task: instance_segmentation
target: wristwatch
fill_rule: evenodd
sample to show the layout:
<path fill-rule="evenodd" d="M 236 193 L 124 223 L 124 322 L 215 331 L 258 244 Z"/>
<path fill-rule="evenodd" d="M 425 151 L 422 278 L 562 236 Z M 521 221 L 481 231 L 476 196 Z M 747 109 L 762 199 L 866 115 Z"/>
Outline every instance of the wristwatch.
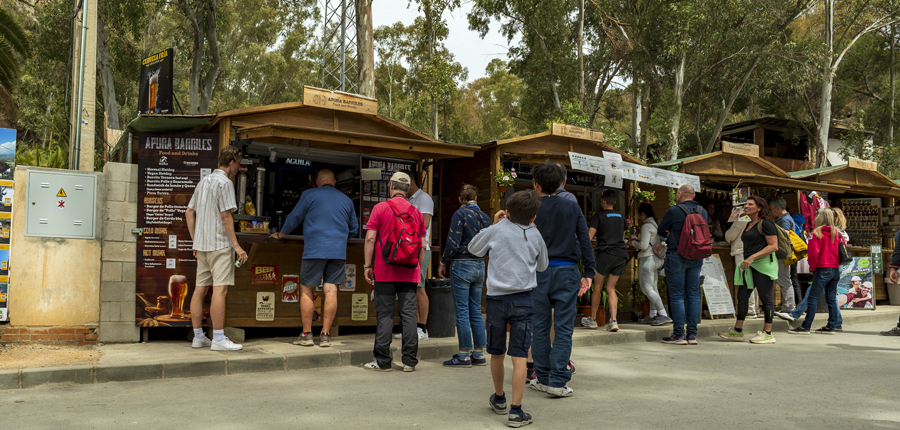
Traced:
<path fill-rule="evenodd" d="M 364 265 L 363 268 L 366 269 L 371 269 L 372 267 L 373 266 Z"/>

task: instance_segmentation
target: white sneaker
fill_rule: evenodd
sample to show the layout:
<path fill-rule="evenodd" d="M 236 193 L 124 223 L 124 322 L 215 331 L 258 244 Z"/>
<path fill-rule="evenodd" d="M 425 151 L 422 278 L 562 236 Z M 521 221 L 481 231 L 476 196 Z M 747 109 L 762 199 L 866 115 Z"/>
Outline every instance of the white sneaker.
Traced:
<path fill-rule="evenodd" d="M 205 336 L 201 337 L 203 338 L 194 337 L 192 343 L 192 348 L 199 348 L 210 347 L 212 343 L 210 339 Z"/>
<path fill-rule="evenodd" d="M 540 383 L 537 378 L 531 380 L 529 384 L 529 388 L 534 389 L 532 390 L 543 392 L 547 392 L 547 391 L 549 387 L 545 385 Z"/>
<path fill-rule="evenodd" d="M 364 364 L 363 367 L 364 369 L 369 370 L 387 372 L 393 371 L 391 367 L 384 369 L 383 369 L 378 365 L 377 360 L 372 360 L 374 361 Z"/>
<path fill-rule="evenodd" d="M 574 395 L 574 391 L 566 385 L 562 387 L 546 387 L 546 393 L 557 397 L 570 397 Z"/>
<path fill-rule="evenodd" d="M 216 351 L 236 351 L 242 349 L 242 345 L 233 343 L 231 340 L 226 337 L 223 341 L 211 341 L 211 350 Z"/>
<path fill-rule="evenodd" d="M 417 328 L 418 337 L 419 341 L 426 340 L 430 339 L 429 338 L 427 332 L 420 328 Z"/>
<path fill-rule="evenodd" d="M 775 312 L 775 316 L 776 316 L 781 319 L 792 322 L 796 319 L 792 317 L 789 312 Z"/>
<path fill-rule="evenodd" d="M 398 333 L 394 335 L 394 339 L 402 339 L 402 333 Z"/>
<path fill-rule="evenodd" d="M 598 328 L 598 324 L 596 320 L 588 317 L 582 317 L 581 322 L 582 327 L 595 329 Z"/>

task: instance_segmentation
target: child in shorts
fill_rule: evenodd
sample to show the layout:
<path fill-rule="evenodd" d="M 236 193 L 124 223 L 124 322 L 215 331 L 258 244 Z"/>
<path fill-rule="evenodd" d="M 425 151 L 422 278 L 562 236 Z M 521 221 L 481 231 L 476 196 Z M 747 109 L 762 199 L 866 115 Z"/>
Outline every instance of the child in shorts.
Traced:
<path fill-rule="evenodd" d="M 549 262 L 547 248 L 540 233 L 533 223 L 541 202 L 537 194 L 531 190 L 513 194 L 507 201 L 507 210 L 497 212 L 494 216 L 493 225 L 482 230 L 473 238 L 468 246 L 468 251 L 480 258 L 490 252 L 486 284 L 487 288 L 486 308 L 487 312 L 486 326 L 487 342 L 486 352 L 491 355 L 490 363 L 495 393 L 490 396 L 489 404 L 497 414 L 508 414 L 507 426 L 515 428 L 530 424 L 533 416 L 522 411 L 522 400 L 526 378 L 526 362 L 532 338 L 532 324 L 534 309 L 531 292 L 537 285 L 536 272 L 546 270 Z M 504 361 L 507 353 L 513 361 L 512 401 L 509 407 L 503 387 L 504 375 Z M 509 325 L 509 343 L 507 349 L 506 326 Z"/>

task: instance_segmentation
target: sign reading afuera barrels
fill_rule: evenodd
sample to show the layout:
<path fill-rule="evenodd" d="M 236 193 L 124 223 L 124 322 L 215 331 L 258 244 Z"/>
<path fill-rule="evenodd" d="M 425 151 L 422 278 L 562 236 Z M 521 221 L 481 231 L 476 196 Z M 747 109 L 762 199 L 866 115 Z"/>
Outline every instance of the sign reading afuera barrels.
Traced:
<path fill-rule="evenodd" d="M 303 102 L 305 106 L 310 106 L 365 114 L 376 115 L 378 110 L 378 105 L 377 100 L 354 94 L 317 88 L 308 86 L 304 86 Z"/>
<path fill-rule="evenodd" d="M 139 139 L 138 164 L 137 228 L 142 229 L 142 234 L 137 238 L 136 289 L 136 324 L 143 327 L 191 326 L 190 303 L 196 280 L 196 260 L 193 255 L 192 242 L 185 218 L 185 212 L 195 189 L 200 180 L 217 168 L 218 134 L 181 134 L 142 134 Z"/>
<path fill-rule="evenodd" d="M 877 163 L 872 161 L 863 160 L 851 157 L 848 157 L 848 163 L 849 167 L 854 168 L 873 171 L 877 171 Z"/>
<path fill-rule="evenodd" d="M 759 157 L 759 146 L 754 144 L 742 144 L 724 141 L 722 141 L 722 151 L 725 153 L 740 155 L 750 157 Z"/>
<path fill-rule="evenodd" d="M 597 141 L 603 141 L 603 134 L 602 132 L 585 128 L 571 125 L 553 122 L 551 128 L 551 132 L 553 135 L 579 139 Z"/>

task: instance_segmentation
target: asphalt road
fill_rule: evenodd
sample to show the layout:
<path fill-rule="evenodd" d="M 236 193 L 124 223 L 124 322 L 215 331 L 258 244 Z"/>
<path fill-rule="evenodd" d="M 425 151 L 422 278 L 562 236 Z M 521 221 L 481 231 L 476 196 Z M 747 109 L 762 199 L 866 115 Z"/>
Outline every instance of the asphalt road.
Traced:
<path fill-rule="evenodd" d="M 881 337 L 877 332 L 890 327 L 884 324 L 859 324 L 840 334 L 799 336 L 777 332 L 775 345 L 755 345 L 702 338 L 698 346 L 674 346 L 654 343 L 575 348 L 573 356 L 578 372 L 570 384 L 576 395 L 559 399 L 526 389 L 523 408 L 535 417 L 530 428 L 719 429 L 829 429 L 900 428 L 900 337 Z M 403 429 L 504 428 L 506 417 L 493 414 L 486 402 L 492 391 L 489 368 L 446 369 L 436 360 L 420 362 L 416 373 L 374 372 L 352 367 L 151 381 L 53 387 L 0 391 L 0 428 L 21 429 L 97 428 L 108 429 L 280 429 L 284 428 L 337 429 Z M 507 380 L 512 367 L 508 362 Z"/>

